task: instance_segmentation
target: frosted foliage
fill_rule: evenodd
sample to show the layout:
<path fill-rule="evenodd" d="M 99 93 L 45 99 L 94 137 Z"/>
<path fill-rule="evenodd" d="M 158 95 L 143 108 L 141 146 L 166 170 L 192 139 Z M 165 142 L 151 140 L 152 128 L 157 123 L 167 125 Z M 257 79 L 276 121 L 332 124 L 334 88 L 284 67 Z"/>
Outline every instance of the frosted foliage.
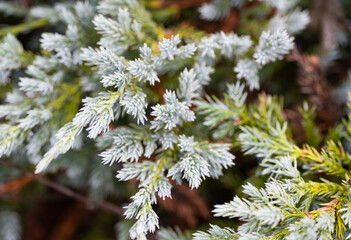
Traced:
<path fill-rule="evenodd" d="M 169 15 L 154 17 L 155 11 L 150 11 L 148 1 L 124 0 L 58 2 L 51 6 L 35 6 L 29 11 L 19 8 L 15 11 L 7 4 L 0 4 L 0 11 L 14 14 L 28 21 L 50 24 L 50 32 L 44 32 L 40 38 L 40 51 L 28 52 L 12 34 L 5 35 L 0 42 L 0 84 L 5 87 L 4 94 L 11 89 L 0 107 L 0 157 L 28 159 L 30 164 L 36 164 L 35 173 L 54 172 L 62 168 L 67 173 L 63 178 L 70 181 L 77 190 L 83 185 L 91 197 L 113 197 L 117 192 L 112 179 L 135 182 L 138 189 L 124 209 L 124 217 L 135 221 L 129 230 L 130 239 L 142 240 L 159 228 L 159 219 L 153 207 L 161 200 L 172 197 L 172 185 L 186 183 L 191 189 L 198 188 L 208 178 L 220 179 L 224 171 L 234 165 L 235 156 L 231 152 L 233 147 L 260 160 L 260 173 L 274 175 L 260 189 L 248 184 L 242 187 L 247 199 L 235 196 L 233 201 L 215 207 L 214 214 L 219 217 L 239 218 L 244 223 L 236 229 L 211 225 L 209 230 L 193 234 L 195 240 L 264 239 L 267 229 L 277 229 L 288 219 L 286 238 L 315 237 L 320 233 L 331 234 L 336 230 L 333 215 L 319 214 L 309 220 L 302 217 L 300 202 L 312 202 L 302 198 L 301 188 L 312 189 L 300 175 L 298 157 L 303 151 L 294 154 L 297 148 L 286 135 L 289 130 L 284 122 L 276 117 L 279 106 L 269 96 L 252 107 L 247 101 L 247 90 L 259 90 L 259 71 L 267 64 L 283 58 L 293 47 L 293 37 L 289 35 L 302 31 L 309 22 L 308 12 L 300 10 L 288 1 L 256 1 L 250 5 L 250 0 L 219 0 L 207 1 L 199 9 L 201 17 L 208 21 L 219 20 L 237 11 L 261 7 L 274 15 L 260 35 L 260 28 L 252 35 L 247 27 L 247 36 L 231 32 L 217 32 L 210 34 L 184 26 L 174 28 L 170 31 L 156 21 Z M 20 221 L 17 214 L 7 210 L 0 213 L 0 238 L 14 240 L 20 238 Z M 166 240 L 175 239 L 188 240 L 192 236 L 179 230 L 163 229 L 157 234 L 157 238 Z M 341 210 L 344 221 L 350 226 L 350 205 L 343 204 Z M 217 96 L 206 96 L 206 91 L 218 86 Z M 290 212 L 296 215 L 295 224 L 290 218 Z M 339 166 L 335 160 L 327 166 Z M 57 164 L 50 164 L 58 158 Z M 323 155 L 326 165 L 328 159 Z M 321 196 L 326 192 L 317 192 Z M 317 170 L 324 171 L 324 166 Z"/>
<path fill-rule="evenodd" d="M 0 231 L 0 235 L 1 239 L 12 240 L 20 240 L 21 238 L 21 225 L 19 215 L 15 212 L 8 210 L 4 210 L 0 212 L 0 224 L 1 222 Z"/>
<path fill-rule="evenodd" d="M 259 67 L 255 61 L 248 59 L 242 59 L 240 60 L 239 60 L 234 70 L 237 74 L 237 77 L 240 79 L 244 78 L 247 82 L 249 86 L 250 90 L 257 89 L 259 88 L 259 78 L 258 73 Z"/>
<path fill-rule="evenodd" d="M 278 59 L 282 59 L 284 55 L 288 53 L 293 47 L 293 38 L 289 36 L 286 31 L 279 31 L 273 32 L 266 31 L 268 32 L 263 32 L 259 40 L 259 44 L 253 56 L 258 64 L 264 65 L 270 62 L 274 61 Z"/>

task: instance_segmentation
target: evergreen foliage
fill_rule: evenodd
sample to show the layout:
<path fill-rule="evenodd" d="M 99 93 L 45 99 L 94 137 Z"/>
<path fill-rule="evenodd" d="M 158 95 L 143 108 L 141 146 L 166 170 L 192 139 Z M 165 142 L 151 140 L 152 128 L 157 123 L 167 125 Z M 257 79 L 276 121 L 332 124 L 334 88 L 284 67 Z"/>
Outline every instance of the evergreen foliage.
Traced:
<path fill-rule="evenodd" d="M 261 85 L 260 77 L 268 72 L 272 63 L 280 61 L 294 48 L 294 35 L 304 30 L 310 21 L 309 12 L 300 9 L 299 1 L 280 0 L 276 1 L 214 0 L 201 6 L 198 13 L 204 20 L 220 20 L 229 15 L 232 7 L 252 14 L 256 8 L 272 12 L 259 29 L 254 31 L 205 33 L 199 30 L 188 29 L 189 34 L 173 28 L 171 34 L 154 18 L 145 1 L 101 0 L 57 3 L 53 6 L 35 6 L 28 11 L 4 2 L 0 2 L 0 11 L 32 21 L 45 20 L 55 31 L 41 33 L 39 52 L 32 52 L 24 48 L 16 37 L 16 32 L 3 34 L 0 45 L 0 83 L 6 93 L 0 104 L 0 157 L 30 168 L 35 164 L 35 174 L 55 173 L 61 168 L 67 169 L 63 182 L 79 189 L 87 189 L 92 198 L 102 199 L 120 194 L 124 188 L 118 181 L 138 180 L 138 190 L 126 193 L 130 199 L 123 216 L 134 221 L 132 226 L 122 223 L 117 226 L 120 236 L 129 228 L 130 239 L 147 239 L 147 235 L 156 231 L 157 239 L 163 240 L 178 239 L 208 240 L 215 239 L 346 239 L 351 237 L 351 204 L 350 179 L 351 156 L 349 152 L 351 115 L 335 131 L 334 136 L 325 136 L 314 127 L 315 108 L 304 103 L 300 109 L 308 143 L 302 145 L 296 142 L 285 114 L 282 98 L 264 93 L 256 94 Z M 181 229 L 161 228 L 155 204 L 171 197 L 174 185 L 186 183 L 191 189 L 198 189 L 207 178 L 219 179 L 226 169 L 234 168 L 238 160 L 233 151 L 239 151 L 257 160 L 258 165 L 254 175 L 265 182 L 256 186 L 253 179 L 243 182 L 241 195 L 226 203 L 217 204 L 213 211 L 214 216 L 241 220 L 238 227 L 210 224 L 207 230 L 182 233 Z M 11 210 L 2 210 L 0 214 L 0 235 L 5 239 L 20 239 L 20 216 Z M 231 81 L 213 81 L 222 63 L 230 70 Z M 227 89 L 218 97 L 210 89 L 216 84 L 220 90 Z M 258 96 L 257 101 L 251 101 L 253 94 Z M 1 167 L 0 172 L 8 170 Z M 10 172 L 5 175 L 16 176 Z"/>

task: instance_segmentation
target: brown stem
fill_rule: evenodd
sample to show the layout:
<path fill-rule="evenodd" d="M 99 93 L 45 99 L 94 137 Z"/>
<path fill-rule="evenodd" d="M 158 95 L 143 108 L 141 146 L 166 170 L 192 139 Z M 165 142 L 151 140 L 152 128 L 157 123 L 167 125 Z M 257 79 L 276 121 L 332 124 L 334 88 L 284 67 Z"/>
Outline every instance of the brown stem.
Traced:
<path fill-rule="evenodd" d="M 28 175 L 39 182 L 61 193 L 85 204 L 90 207 L 95 207 L 114 214 L 121 216 L 123 215 L 123 209 L 109 202 L 92 200 L 85 196 L 81 194 L 75 192 L 68 188 L 58 184 L 55 182 L 45 178 L 39 175 L 37 175 L 18 166 L 6 160 L 0 158 L 0 162 L 27 175 Z"/>

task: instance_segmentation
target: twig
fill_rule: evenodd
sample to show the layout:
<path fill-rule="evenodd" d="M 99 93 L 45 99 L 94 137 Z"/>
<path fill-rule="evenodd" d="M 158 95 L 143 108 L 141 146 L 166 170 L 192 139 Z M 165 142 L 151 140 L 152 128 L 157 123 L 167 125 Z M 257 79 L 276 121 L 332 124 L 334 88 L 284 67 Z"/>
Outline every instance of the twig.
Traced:
<path fill-rule="evenodd" d="M 33 179 L 32 177 L 28 175 L 25 175 L 21 177 L 10 181 L 6 183 L 0 185 L 0 194 L 6 193 L 9 192 L 15 192 L 19 191 L 26 185 L 32 181 L 33 181 Z"/>
<path fill-rule="evenodd" d="M 144 3 L 149 7 L 159 9 L 157 8 L 172 7 L 172 6 L 174 7 L 183 8 L 196 7 L 200 6 L 207 2 L 209 2 L 209 0 L 168 0 L 164 1 L 156 0 L 149 0 Z"/>
<path fill-rule="evenodd" d="M 75 192 L 68 188 L 58 184 L 54 182 L 39 175 L 37 175 L 22 168 L 6 160 L 0 158 L 0 162 L 27 175 L 31 176 L 32 178 L 53 189 L 60 193 L 70 197 L 78 201 L 82 202 L 88 206 L 90 206 L 98 208 L 103 210 L 120 216 L 123 215 L 123 209 L 109 202 L 92 200 L 85 196 L 81 194 Z"/>
<path fill-rule="evenodd" d="M 0 29 L 0 37 L 10 33 L 14 35 L 18 35 L 20 33 L 30 30 L 46 26 L 50 24 L 50 23 L 47 19 L 43 18 L 28 22 L 27 22 L 13 26 L 11 26 L 4 28 Z"/>

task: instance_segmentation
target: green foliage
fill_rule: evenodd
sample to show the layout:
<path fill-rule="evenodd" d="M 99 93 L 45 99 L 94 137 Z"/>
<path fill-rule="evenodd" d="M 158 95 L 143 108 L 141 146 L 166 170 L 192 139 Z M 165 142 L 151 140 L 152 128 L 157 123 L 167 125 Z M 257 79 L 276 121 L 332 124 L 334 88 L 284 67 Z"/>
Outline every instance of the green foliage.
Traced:
<path fill-rule="evenodd" d="M 86 193 L 93 199 L 119 198 L 125 203 L 125 198 L 131 198 L 124 212 L 125 219 L 133 219 L 133 223 L 122 220 L 117 226 L 118 238 L 143 240 L 156 231 L 157 239 L 197 239 L 343 239 L 351 235 L 351 199 L 350 184 L 351 157 L 350 152 L 351 116 L 329 130 L 329 136 L 317 129 L 317 107 L 299 102 L 302 127 L 307 144 L 300 145 L 295 142 L 293 125 L 286 117 L 286 111 L 282 97 L 254 91 L 262 88 L 261 70 L 284 58 L 294 47 L 294 34 L 300 33 L 310 21 L 308 11 L 299 9 L 299 1 L 256 1 L 236 0 L 232 1 L 214 0 L 199 8 L 200 17 L 209 20 L 219 20 L 229 15 L 232 7 L 244 13 L 242 27 L 260 25 L 243 31 L 206 33 L 195 28 L 185 30 L 171 23 L 167 29 L 152 15 L 153 11 L 148 8 L 153 4 L 143 1 L 101 0 L 57 3 L 53 6 L 36 6 L 28 10 L 5 3 L 0 3 L 0 11 L 26 19 L 19 25 L 0 29 L 0 83 L 7 93 L 0 105 L 0 156 L 31 171 L 35 164 L 35 173 L 56 174 L 64 168 L 64 173 L 57 181 Z M 227 203 L 216 205 L 213 211 L 215 217 L 231 218 L 239 227 L 210 225 L 209 231 L 183 232 L 178 228 L 161 228 L 156 203 L 171 197 L 175 184 L 187 184 L 190 189 L 199 188 L 207 178 L 219 179 L 231 167 L 242 164 L 239 151 L 251 158 L 256 164 L 242 186 L 242 194 Z M 39 52 L 32 52 L 23 47 L 14 34 L 49 25 L 53 31 L 41 33 Z M 0 230 L 1 237 L 18 240 L 21 228 L 18 214 L 8 209 L 0 212 L 0 222 L 6 213 L 10 220 Z M 127 187 L 117 181 L 128 181 L 137 180 L 138 190 Z M 253 179 L 258 179 L 264 184 L 255 187 Z M 1 167 L 0 172 L 9 170 Z"/>

